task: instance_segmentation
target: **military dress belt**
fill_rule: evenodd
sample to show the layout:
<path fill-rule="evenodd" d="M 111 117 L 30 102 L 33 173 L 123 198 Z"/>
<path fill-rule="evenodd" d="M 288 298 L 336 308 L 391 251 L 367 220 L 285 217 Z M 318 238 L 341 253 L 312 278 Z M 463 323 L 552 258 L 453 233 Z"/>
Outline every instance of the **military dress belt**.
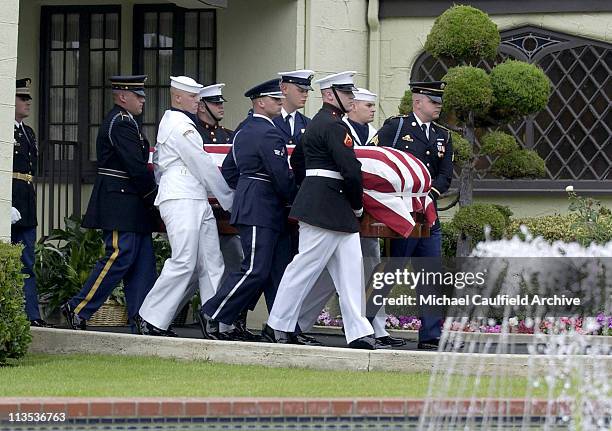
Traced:
<path fill-rule="evenodd" d="M 101 175 L 119 178 L 126 179 L 130 179 L 130 177 L 127 172 L 119 170 L 112 169 L 106 168 L 98 168 L 98 174 Z"/>
<path fill-rule="evenodd" d="M 34 176 L 30 174 L 28 174 L 13 172 L 12 175 L 13 178 L 16 179 L 24 181 L 30 183 L 34 181 Z"/>
<path fill-rule="evenodd" d="M 340 172 L 330 170 L 322 169 L 306 169 L 306 176 L 309 177 L 313 177 L 318 176 L 330 178 L 340 180 L 344 180 L 343 176 L 339 173 Z"/>

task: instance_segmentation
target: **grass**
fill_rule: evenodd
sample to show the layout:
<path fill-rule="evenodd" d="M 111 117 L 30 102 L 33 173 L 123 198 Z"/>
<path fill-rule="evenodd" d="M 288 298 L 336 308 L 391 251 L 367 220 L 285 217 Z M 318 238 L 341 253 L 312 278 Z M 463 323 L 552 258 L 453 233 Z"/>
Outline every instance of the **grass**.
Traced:
<path fill-rule="evenodd" d="M 57 355 L 29 354 L 22 360 L 0 368 L 0 397 L 31 396 L 122 397 L 154 396 L 165 397 L 398 397 L 422 398 L 427 395 L 429 375 L 381 372 L 327 371 L 287 368 L 274 368 L 220 364 L 203 361 L 190 361 L 142 357 L 99 355 Z M 526 392 L 527 381 L 523 378 L 503 378 L 493 382 L 487 377 L 481 377 L 478 383 L 471 377 L 458 377 L 449 381 L 449 396 L 467 396 L 474 389 L 477 396 L 524 397 Z M 470 392 L 456 393 L 453 389 L 467 384 Z M 503 388 L 502 392 L 492 393 L 488 390 L 491 382 L 495 388 Z"/>

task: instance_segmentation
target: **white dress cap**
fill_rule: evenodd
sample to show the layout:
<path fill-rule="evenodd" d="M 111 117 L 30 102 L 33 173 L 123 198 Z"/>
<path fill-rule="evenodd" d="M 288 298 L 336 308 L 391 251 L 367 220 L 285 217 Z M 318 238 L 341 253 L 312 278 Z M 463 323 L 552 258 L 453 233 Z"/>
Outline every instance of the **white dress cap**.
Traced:
<path fill-rule="evenodd" d="M 211 101 L 215 101 L 220 102 L 225 100 L 222 95 L 222 88 L 226 85 L 223 83 L 219 83 L 204 87 L 200 90 L 199 95 L 200 99 L 205 99 Z"/>
<path fill-rule="evenodd" d="M 175 77 L 171 76 L 171 86 L 180 90 L 195 94 L 199 94 L 200 90 L 204 87 L 198 83 L 193 79 L 189 77 L 185 76 L 181 76 Z"/>
<path fill-rule="evenodd" d="M 371 102 L 375 102 L 377 97 L 377 95 L 364 88 L 358 88 L 357 91 L 353 91 L 354 97 L 355 95 L 354 100 L 364 101 Z"/>
<path fill-rule="evenodd" d="M 310 70 L 294 70 L 296 71 L 280 72 L 277 74 L 281 76 L 281 82 L 292 83 L 300 87 L 307 90 L 312 90 L 311 81 L 315 73 L 314 71 Z"/>
<path fill-rule="evenodd" d="M 356 73 L 356 71 L 345 71 L 338 73 L 329 75 L 315 81 L 315 83 L 319 83 L 321 90 L 334 87 L 342 91 L 355 91 L 358 89 L 354 86 L 353 77 Z"/>

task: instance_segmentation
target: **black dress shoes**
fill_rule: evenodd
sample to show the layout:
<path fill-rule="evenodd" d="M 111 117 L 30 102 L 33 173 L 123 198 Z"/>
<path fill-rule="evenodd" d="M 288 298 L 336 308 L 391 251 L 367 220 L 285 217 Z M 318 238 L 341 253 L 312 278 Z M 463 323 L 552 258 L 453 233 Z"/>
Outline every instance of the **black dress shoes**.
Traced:
<path fill-rule="evenodd" d="M 198 319 L 200 326 L 204 339 L 215 340 L 221 339 L 220 337 L 219 326 L 218 322 L 214 320 L 204 313 L 202 308 L 198 313 Z"/>
<path fill-rule="evenodd" d="M 138 325 L 138 330 L 141 335 L 155 336 L 164 337 L 177 337 L 177 335 L 174 331 L 170 330 L 165 330 L 157 327 L 142 319 L 139 315 L 137 319 Z"/>
<path fill-rule="evenodd" d="M 365 336 L 351 341 L 348 345 L 349 348 L 357 349 L 372 350 L 376 350 L 376 343 L 374 337 L 370 336 Z"/>
<path fill-rule="evenodd" d="M 433 340 L 419 341 L 417 345 L 418 349 L 423 350 L 429 350 L 431 351 L 436 350 L 437 352 L 439 345 L 439 339 L 431 339 Z"/>
<path fill-rule="evenodd" d="M 376 348 L 391 348 L 404 346 L 406 344 L 405 339 L 388 336 L 382 336 L 384 337 L 380 337 L 376 338 Z"/>
<path fill-rule="evenodd" d="M 235 332 L 237 339 L 241 341 L 260 341 L 261 337 L 255 334 L 248 330 L 246 320 L 247 316 L 247 312 L 242 312 L 238 318 L 233 324 L 235 328 L 232 332 L 236 331 Z"/>
<path fill-rule="evenodd" d="M 59 307 L 68 324 L 71 329 L 78 330 L 86 330 L 86 320 L 81 318 L 76 314 L 68 302 Z"/>
<path fill-rule="evenodd" d="M 303 333 L 299 333 L 294 335 L 296 340 L 300 343 L 299 344 L 311 346 L 322 346 L 322 343 L 320 342 L 315 338 L 311 336 L 307 335 Z"/>
<path fill-rule="evenodd" d="M 293 334 L 286 332 L 276 330 L 272 328 L 266 324 L 264 324 L 261 335 L 263 340 L 269 342 L 273 343 L 288 344 L 299 344 L 296 338 Z"/>
<path fill-rule="evenodd" d="M 53 328 L 56 326 L 49 323 L 42 319 L 33 319 L 35 320 L 30 320 L 30 326 L 33 327 L 40 327 Z"/>

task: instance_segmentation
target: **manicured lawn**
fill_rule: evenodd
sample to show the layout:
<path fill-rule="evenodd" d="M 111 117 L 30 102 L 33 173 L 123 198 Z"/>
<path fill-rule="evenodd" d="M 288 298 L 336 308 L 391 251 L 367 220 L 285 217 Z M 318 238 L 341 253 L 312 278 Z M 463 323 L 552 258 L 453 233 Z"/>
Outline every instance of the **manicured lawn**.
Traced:
<path fill-rule="evenodd" d="M 0 368 L 0 396 L 6 397 L 21 396 L 31 396 L 136 397 L 140 396 L 201 397 L 399 397 L 421 398 L 427 395 L 429 376 L 425 374 L 413 374 L 382 372 L 325 371 L 216 364 L 208 362 L 105 355 L 49 355 L 31 354 L 22 360 Z M 499 378 L 493 383 L 488 377 L 481 377 L 475 396 L 521 397 L 526 394 L 526 378 Z M 471 390 L 476 384 L 474 379 L 457 378 L 449 381 L 449 396 L 467 396 L 466 392 L 458 393 L 451 388 L 466 386 Z M 494 394 L 489 391 L 490 382 L 493 387 L 504 389 Z"/>

